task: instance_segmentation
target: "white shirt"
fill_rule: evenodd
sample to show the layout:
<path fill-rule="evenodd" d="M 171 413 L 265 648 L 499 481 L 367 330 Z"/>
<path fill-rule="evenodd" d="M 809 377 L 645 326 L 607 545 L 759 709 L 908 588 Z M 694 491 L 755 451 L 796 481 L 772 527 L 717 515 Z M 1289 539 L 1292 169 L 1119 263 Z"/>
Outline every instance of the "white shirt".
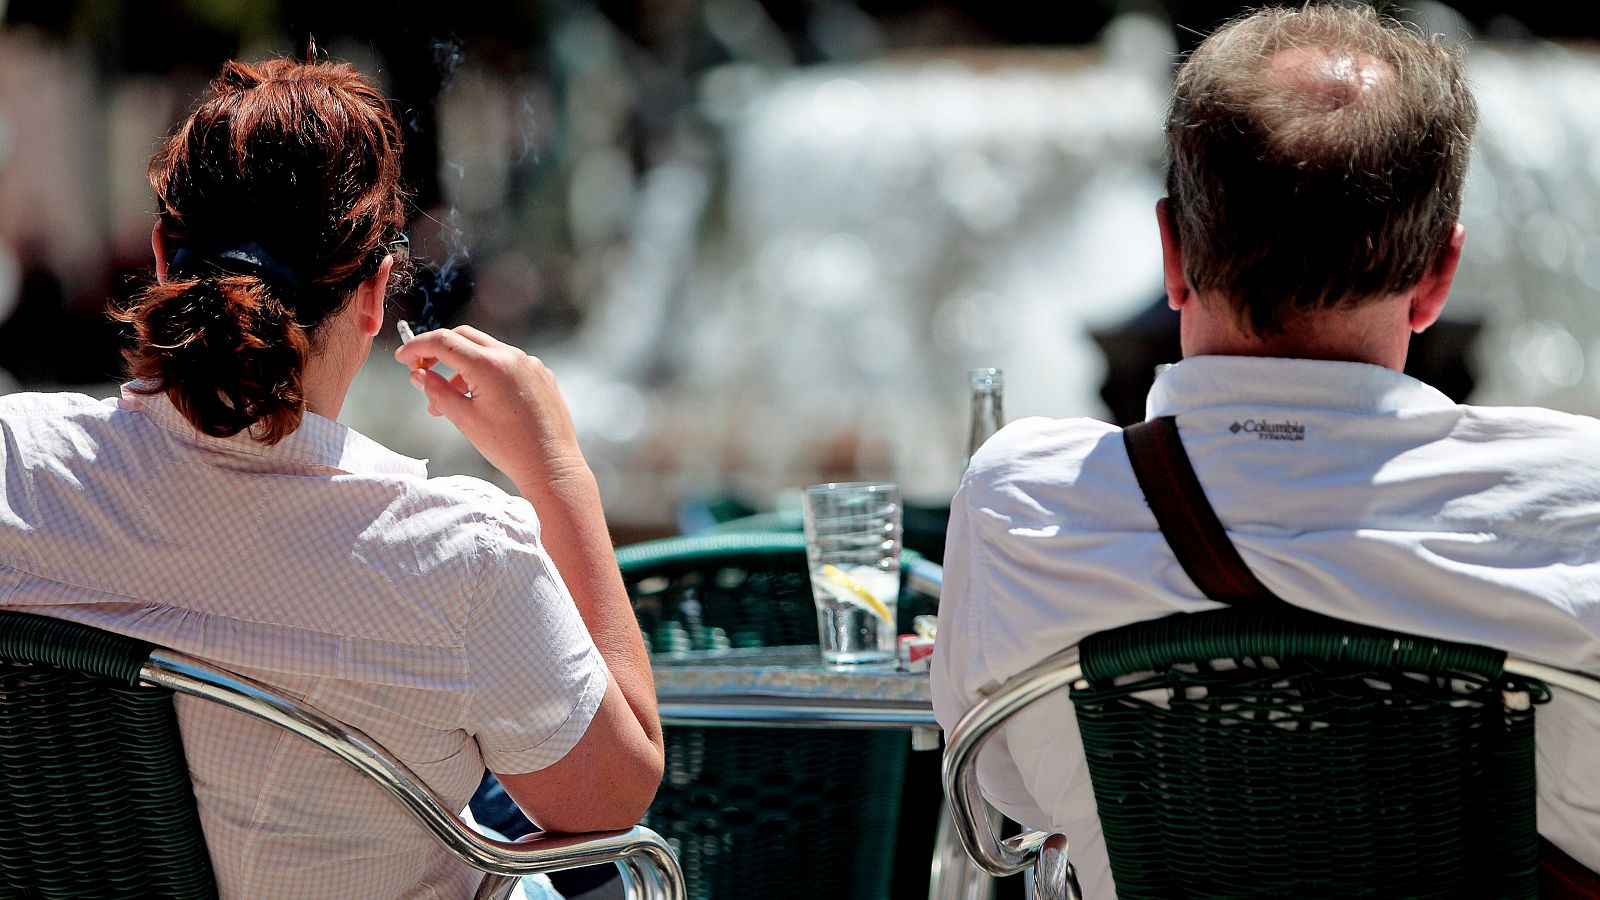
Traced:
<path fill-rule="evenodd" d="M 558 761 L 584 733 L 606 689 L 607 671 L 539 538 L 539 524 L 530 505 L 483 482 L 461 478 L 427 479 L 423 463 L 399 456 L 337 423 L 308 413 L 294 434 L 270 447 L 242 435 L 220 440 L 197 433 L 164 396 L 141 396 L 124 389 L 120 402 L 60 393 L 0 397 L 0 606 L 85 622 L 191 654 L 276 687 L 371 735 L 410 766 L 455 810 L 463 807 L 487 766 L 502 774 L 534 771 Z M 471 896 L 480 876 L 444 853 L 397 804 L 339 760 L 276 727 L 197 699 L 178 697 L 177 710 L 203 826 L 223 898 L 318 897 L 459 898 Z"/>
<path fill-rule="evenodd" d="M 1541 409 L 1461 407 L 1428 386 L 1388 369 L 1356 363 L 1237 357 L 1198 357 L 1173 366 L 1158 378 L 1147 402 L 1150 418 L 1174 414 L 1199 480 L 1245 561 L 1267 588 L 1295 606 L 1375 626 L 1499 648 L 1536 661 L 1600 675 L 1600 421 Z M 937 718 L 947 730 L 984 693 L 1010 676 L 1093 633 L 1170 614 L 1217 608 L 1189 581 L 1162 537 L 1132 473 L 1120 431 L 1100 421 L 1032 419 L 1006 426 L 976 454 L 952 507 L 932 685 Z M 1064 691 L 1038 701 L 996 734 L 979 759 L 979 779 L 988 800 L 1024 825 L 1065 833 L 1088 899 L 1115 896 L 1070 700 Z M 1574 858 L 1600 871 L 1600 705 L 1557 692 L 1536 714 L 1540 831 Z"/>

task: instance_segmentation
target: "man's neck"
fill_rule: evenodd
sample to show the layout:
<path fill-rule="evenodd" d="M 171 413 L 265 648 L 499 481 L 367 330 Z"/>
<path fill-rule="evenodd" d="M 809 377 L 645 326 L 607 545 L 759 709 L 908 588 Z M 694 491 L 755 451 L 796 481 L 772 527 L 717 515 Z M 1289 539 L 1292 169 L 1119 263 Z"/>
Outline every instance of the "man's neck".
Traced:
<path fill-rule="evenodd" d="M 1263 336 L 1244 329 L 1231 306 L 1220 298 L 1210 297 L 1185 305 L 1181 313 L 1181 337 L 1184 356 L 1214 355 L 1276 357 L 1330 360 L 1368 363 L 1403 372 L 1410 336 L 1407 298 L 1398 297 L 1372 302 L 1359 307 L 1302 314 L 1285 323 L 1283 332 Z"/>

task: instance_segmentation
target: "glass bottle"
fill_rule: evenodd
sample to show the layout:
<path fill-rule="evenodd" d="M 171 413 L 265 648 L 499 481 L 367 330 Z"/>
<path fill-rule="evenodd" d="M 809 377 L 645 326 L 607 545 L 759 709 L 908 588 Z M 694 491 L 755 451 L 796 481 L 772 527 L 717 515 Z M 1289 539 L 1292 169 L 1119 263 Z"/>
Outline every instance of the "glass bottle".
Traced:
<path fill-rule="evenodd" d="M 971 414 L 966 458 L 968 462 L 985 441 L 1005 424 L 1002 403 L 1003 372 L 996 368 L 979 368 L 969 371 L 969 383 L 971 390 Z"/>

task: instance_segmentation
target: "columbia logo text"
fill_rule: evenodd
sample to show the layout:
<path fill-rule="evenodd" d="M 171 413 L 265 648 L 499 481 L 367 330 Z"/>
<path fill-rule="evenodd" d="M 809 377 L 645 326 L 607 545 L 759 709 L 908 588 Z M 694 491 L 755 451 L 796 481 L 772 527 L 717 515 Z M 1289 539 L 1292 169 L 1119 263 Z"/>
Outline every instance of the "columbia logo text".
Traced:
<path fill-rule="evenodd" d="M 1247 419 L 1242 422 L 1235 421 L 1228 430 L 1234 434 L 1247 433 L 1255 434 L 1259 440 L 1300 441 L 1305 440 L 1305 426 L 1294 421 L 1273 422 L 1251 419 Z"/>

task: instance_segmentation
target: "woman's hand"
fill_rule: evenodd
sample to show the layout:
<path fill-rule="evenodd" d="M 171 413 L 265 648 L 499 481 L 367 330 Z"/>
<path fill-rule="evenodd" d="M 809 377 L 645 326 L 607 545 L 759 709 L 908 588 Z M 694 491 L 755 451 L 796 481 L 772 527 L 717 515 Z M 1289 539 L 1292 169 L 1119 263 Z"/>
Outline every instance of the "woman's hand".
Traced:
<path fill-rule="evenodd" d="M 396 361 L 413 368 L 411 382 L 427 395 L 430 413 L 446 417 L 491 464 L 510 478 L 526 496 L 526 488 L 558 481 L 588 471 L 567 406 L 561 396 L 554 374 L 539 360 L 468 325 L 425 332 L 396 350 Z M 456 370 L 449 380 L 428 368 L 438 362 Z"/>
<path fill-rule="evenodd" d="M 516 802 L 565 827 L 585 829 L 636 821 L 659 783 L 663 758 L 662 739 L 649 660 L 614 556 L 597 483 L 579 449 L 572 421 L 552 373 L 542 362 L 475 329 L 463 326 L 420 334 L 397 350 L 396 360 L 414 369 L 412 383 L 427 394 L 430 412 L 448 418 L 491 464 L 510 477 L 543 521 L 542 540 L 615 681 L 582 742 L 562 761 L 532 775 L 497 774 Z M 558 807 L 550 793 L 565 791 L 572 777 L 576 797 L 588 797 L 580 787 L 611 784 L 623 805 L 608 809 L 589 801 L 586 807 Z M 456 372 L 449 380 L 427 369 L 438 361 Z"/>

